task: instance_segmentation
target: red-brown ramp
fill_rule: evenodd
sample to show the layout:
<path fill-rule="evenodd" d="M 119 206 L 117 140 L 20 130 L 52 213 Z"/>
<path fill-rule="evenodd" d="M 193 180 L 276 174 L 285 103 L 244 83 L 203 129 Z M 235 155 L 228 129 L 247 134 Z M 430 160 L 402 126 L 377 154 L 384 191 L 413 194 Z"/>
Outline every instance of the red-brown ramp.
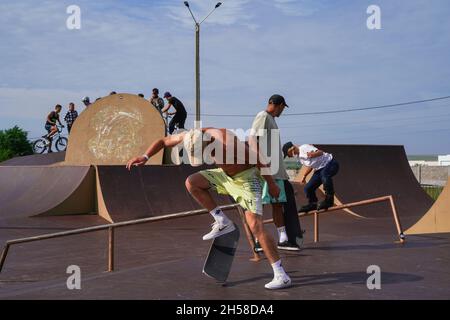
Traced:
<path fill-rule="evenodd" d="M 53 215 L 76 214 L 90 213 L 95 212 L 95 175 L 93 167 L 87 166 L 14 166 L 12 167 L 0 167 L 0 215 L 0 219 L 34 216 L 39 215 Z"/>
<path fill-rule="evenodd" d="M 186 190 L 185 181 L 188 176 L 205 168 L 203 167 L 192 167 L 188 165 L 156 165 L 133 168 L 131 171 L 126 170 L 125 166 L 110 166 L 100 165 L 96 167 L 97 169 L 97 182 L 99 215 L 111 222 L 117 222 L 185 211 L 197 209 L 201 208 Z M 219 204 L 227 204 L 231 203 L 228 197 L 218 196 L 216 198 Z"/>

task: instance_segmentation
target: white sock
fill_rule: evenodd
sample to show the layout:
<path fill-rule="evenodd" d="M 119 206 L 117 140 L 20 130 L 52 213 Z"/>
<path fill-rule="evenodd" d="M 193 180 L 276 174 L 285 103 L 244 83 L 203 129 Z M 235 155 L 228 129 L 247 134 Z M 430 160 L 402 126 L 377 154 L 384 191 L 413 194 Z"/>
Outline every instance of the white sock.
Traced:
<path fill-rule="evenodd" d="M 279 260 L 272 264 L 271 265 L 273 269 L 274 275 L 274 276 L 281 275 L 287 274 L 286 273 L 283 267 L 282 268 L 281 260 Z"/>
<path fill-rule="evenodd" d="M 227 225 L 230 221 L 229 219 L 223 212 L 219 207 L 216 208 L 209 212 L 212 215 L 216 222 L 220 224 L 221 225 Z"/>
<path fill-rule="evenodd" d="M 279 237 L 279 242 L 281 243 L 287 241 L 288 241 L 287 232 L 286 234 L 285 226 L 284 226 L 277 228 Z"/>

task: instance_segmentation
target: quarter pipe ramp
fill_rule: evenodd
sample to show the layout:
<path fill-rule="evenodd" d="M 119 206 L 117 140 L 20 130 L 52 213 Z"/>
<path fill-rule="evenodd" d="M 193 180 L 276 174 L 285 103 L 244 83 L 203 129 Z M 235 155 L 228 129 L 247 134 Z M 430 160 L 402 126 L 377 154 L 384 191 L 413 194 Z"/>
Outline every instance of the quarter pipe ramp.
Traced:
<path fill-rule="evenodd" d="M 450 177 L 447 182 L 446 186 L 434 204 L 430 209 L 421 219 L 405 232 L 407 234 L 418 234 L 441 233 L 450 233 Z"/>
<path fill-rule="evenodd" d="M 82 167 L 60 166 L 53 167 L 49 166 L 16 166 L 12 167 L 0 167 L 0 210 L 0 219 L 46 215 L 82 214 L 95 212 L 95 175 L 93 167 L 86 166 Z"/>

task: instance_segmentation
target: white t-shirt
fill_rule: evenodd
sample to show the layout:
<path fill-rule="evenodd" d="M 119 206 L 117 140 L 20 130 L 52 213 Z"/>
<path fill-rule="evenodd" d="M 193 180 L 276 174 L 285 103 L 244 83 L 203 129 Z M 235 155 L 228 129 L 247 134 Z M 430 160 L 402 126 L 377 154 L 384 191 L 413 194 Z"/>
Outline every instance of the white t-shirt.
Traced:
<path fill-rule="evenodd" d="M 308 158 L 308 153 L 318 151 L 318 150 L 315 146 L 307 144 L 306 144 L 299 146 L 299 153 L 298 157 L 301 164 L 306 166 L 311 167 L 316 170 L 319 170 L 326 166 L 333 158 L 332 154 L 327 153 L 323 152 L 321 156 L 313 158 Z"/>

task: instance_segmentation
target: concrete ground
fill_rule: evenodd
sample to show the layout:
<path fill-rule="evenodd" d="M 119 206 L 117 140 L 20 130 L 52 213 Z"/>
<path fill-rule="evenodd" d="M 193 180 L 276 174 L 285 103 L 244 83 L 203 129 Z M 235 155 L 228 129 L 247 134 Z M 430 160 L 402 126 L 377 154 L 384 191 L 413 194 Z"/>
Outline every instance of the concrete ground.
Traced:
<path fill-rule="evenodd" d="M 292 288 L 276 291 L 264 290 L 264 284 L 271 280 L 272 271 L 266 260 L 257 263 L 249 261 L 251 253 L 242 229 L 240 243 L 227 286 L 222 286 L 202 274 L 202 267 L 211 242 L 201 241 L 201 236 L 209 230 L 211 217 L 203 216 L 123 228 L 116 231 L 116 271 L 109 273 L 105 271 L 107 267 L 107 232 L 103 231 L 12 246 L 0 278 L 0 300 L 15 299 L 181 299 L 191 300 L 202 299 L 238 300 L 263 299 L 301 300 L 310 299 L 450 299 L 450 235 L 410 236 L 404 245 L 397 244 L 394 224 L 389 218 L 371 219 L 358 219 L 342 213 L 330 213 L 322 215 L 320 229 L 321 240 L 318 244 L 312 241 L 312 218 L 304 218 L 302 227 L 306 229 L 304 249 L 298 253 L 282 253 L 283 265 L 293 279 Z M 6 240 L 106 223 L 98 216 L 71 216 L 67 217 L 50 217 L 28 218 L 0 222 L 0 245 Z M 65 271 L 70 264 L 81 267 L 81 290 L 69 290 L 65 284 L 69 275 Z M 369 290 L 365 284 L 370 275 L 366 272 L 369 265 L 378 265 L 381 269 L 381 290 Z M 267 226 L 274 235 L 274 226 Z"/>

